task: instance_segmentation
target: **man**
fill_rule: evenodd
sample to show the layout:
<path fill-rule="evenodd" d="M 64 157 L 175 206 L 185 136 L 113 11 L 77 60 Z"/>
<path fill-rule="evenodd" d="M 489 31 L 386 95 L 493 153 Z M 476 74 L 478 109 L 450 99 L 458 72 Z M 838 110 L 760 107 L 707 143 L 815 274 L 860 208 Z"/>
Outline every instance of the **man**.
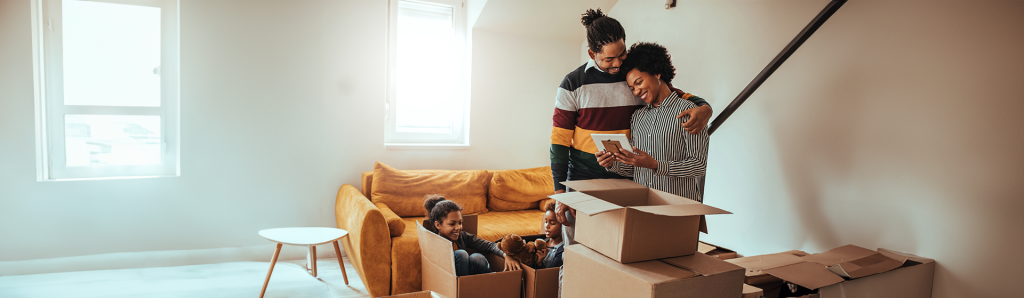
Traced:
<path fill-rule="evenodd" d="M 605 170 L 598 162 L 595 156 L 597 149 L 591 137 L 594 133 L 617 134 L 629 134 L 630 118 L 635 110 L 647 104 L 634 95 L 618 70 L 626 56 L 625 33 L 620 23 L 597 10 L 590 9 L 583 15 L 582 22 L 587 31 L 588 51 L 591 60 L 565 76 L 557 92 L 551 139 L 550 159 L 556 194 L 565 192 L 567 188 L 559 183 L 565 181 L 614 178 L 630 179 Z M 686 98 L 698 106 L 681 112 L 676 118 L 689 116 L 689 121 L 682 124 L 689 133 L 697 134 L 705 127 L 713 112 L 705 100 L 673 88 L 673 92 L 679 93 L 682 98 Z M 574 210 L 559 203 L 556 215 L 565 232 L 563 240 L 567 245 L 574 244 Z"/>

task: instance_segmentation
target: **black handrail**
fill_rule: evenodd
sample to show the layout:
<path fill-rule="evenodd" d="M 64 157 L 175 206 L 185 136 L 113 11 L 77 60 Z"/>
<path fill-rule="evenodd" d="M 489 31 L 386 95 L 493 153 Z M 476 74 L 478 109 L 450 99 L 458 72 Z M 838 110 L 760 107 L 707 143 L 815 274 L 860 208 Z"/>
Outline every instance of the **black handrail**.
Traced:
<path fill-rule="evenodd" d="M 768 77 L 772 74 L 826 21 L 848 0 L 833 0 L 783 49 L 744 89 L 739 94 L 711 123 L 708 132 L 709 135 L 713 134 L 724 122 L 752 93 L 758 89 L 760 85 L 766 81 Z M 705 176 L 701 176 L 697 178 L 701 194 L 704 195 L 705 185 Z"/>
<path fill-rule="evenodd" d="M 780 52 L 739 94 L 712 122 L 708 132 L 710 136 L 754 91 L 789 58 L 810 36 L 844 4 L 847 0 L 833 0 Z"/>

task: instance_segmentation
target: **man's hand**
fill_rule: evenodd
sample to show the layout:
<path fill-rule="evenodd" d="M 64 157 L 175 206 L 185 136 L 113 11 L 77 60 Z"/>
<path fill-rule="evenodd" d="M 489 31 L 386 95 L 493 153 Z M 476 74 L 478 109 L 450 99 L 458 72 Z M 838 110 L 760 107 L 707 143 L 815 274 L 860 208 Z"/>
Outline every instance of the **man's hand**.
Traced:
<path fill-rule="evenodd" d="M 647 168 L 656 170 L 658 167 L 658 162 L 651 156 L 647 153 L 639 149 L 640 148 L 633 147 L 634 154 L 629 152 L 625 150 L 620 151 L 616 156 L 616 157 L 620 162 L 637 167 Z"/>
<path fill-rule="evenodd" d="M 598 151 L 595 155 L 596 158 L 600 165 L 600 166 L 605 167 L 611 167 L 615 158 L 614 158 L 613 154 L 610 153 L 606 151 Z"/>
<path fill-rule="evenodd" d="M 520 270 L 520 264 L 517 260 L 513 259 L 507 254 L 505 254 L 504 257 L 505 260 L 504 265 L 505 263 L 504 271 L 509 271 Z"/>
<path fill-rule="evenodd" d="M 689 116 L 688 122 L 682 123 L 685 130 L 692 135 L 698 134 L 708 123 L 712 115 L 712 110 L 709 104 L 682 111 L 676 118 L 682 118 L 685 116 Z"/>
<path fill-rule="evenodd" d="M 572 225 L 568 220 L 564 213 L 567 211 L 569 211 L 575 214 L 575 210 L 564 204 L 558 201 L 556 211 L 556 219 L 564 226 L 571 227 Z M 564 190 L 560 190 L 555 193 L 564 193 Z"/>

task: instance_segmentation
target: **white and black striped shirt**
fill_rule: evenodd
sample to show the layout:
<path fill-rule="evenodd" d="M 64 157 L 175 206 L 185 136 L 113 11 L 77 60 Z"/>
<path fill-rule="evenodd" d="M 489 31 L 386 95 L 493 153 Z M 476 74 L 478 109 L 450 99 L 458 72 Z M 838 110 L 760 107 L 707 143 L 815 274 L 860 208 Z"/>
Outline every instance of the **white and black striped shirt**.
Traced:
<path fill-rule="evenodd" d="M 658 168 L 654 170 L 647 168 L 638 168 L 616 161 L 608 170 L 623 176 L 632 177 L 634 181 L 646 186 L 702 202 L 702 196 L 696 178 L 705 174 L 709 139 L 706 126 L 698 135 L 690 135 L 681 124 L 689 117 L 675 118 L 682 111 L 696 107 L 692 102 L 683 99 L 674 91 L 656 107 L 650 104 L 638 109 L 632 114 L 630 140 L 633 146 L 651 155 L 658 163 Z"/>

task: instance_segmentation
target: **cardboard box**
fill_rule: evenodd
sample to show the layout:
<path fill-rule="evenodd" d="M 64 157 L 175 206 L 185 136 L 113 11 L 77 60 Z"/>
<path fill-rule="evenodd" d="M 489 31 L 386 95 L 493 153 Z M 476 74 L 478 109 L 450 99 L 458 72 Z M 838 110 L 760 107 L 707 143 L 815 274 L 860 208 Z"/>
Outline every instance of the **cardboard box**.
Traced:
<path fill-rule="evenodd" d="M 848 245 L 825 252 L 801 257 L 794 254 L 784 253 L 733 259 L 727 261 L 742 266 L 748 270 L 748 283 L 753 272 L 755 277 L 760 277 L 766 274 L 812 290 L 817 289 L 819 298 L 888 297 L 898 297 L 923 298 L 930 297 L 934 270 L 934 260 L 880 248 L 874 251 L 852 245 Z M 770 279 L 762 278 L 758 282 L 765 282 Z"/>
<path fill-rule="evenodd" d="M 690 255 L 696 253 L 698 238 L 698 231 L 707 232 L 703 215 L 714 214 L 730 214 L 730 212 L 713 207 L 679 196 L 658 190 L 648 188 L 629 180 L 621 179 L 597 179 L 581 181 L 567 181 L 561 183 L 579 192 L 570 192 L 548 196 L 576 209 L 575 240 L 621 263 L 628 263 Z"/>
<path fill-rule="evenodd" d="M 697 252 L 698 252 L 724 260 L 737 258 L 739 256 L 735 251 L 725 248 L 699 241 L 698 243 Z"/>
<path fill-rule="evenodd" d="M 728 262 L 739 265 L 745 268 L 745 283 L 759 288 L 763 291 L 762 295 L 766 298 L 776 298 L 780 297 L 781 290 L 784 285 L 784 281 L 780 279 L 762 271 L 758 268 L 763 267 L 763 263 L 771 267 L 770 263 L 777 263 L 781 260 L 795 260 L 795 257 L 800 257 L 809 255 L 808 253 L 797 250 L 786 251 L 781 253 L 738 258 L 726 260 Z"/>
<path fill-rule="evenodd" d="M 396 295 L 388 296 L 382 296 L 380 297 L 387 298 L 443 298 L 448 298 L 435 292 L 427 291 L 421 291 L 417 292 Z"/>
<path fill-rule="evenodd" d="M 906 260 L 900 267 L 886 272 L 850 280 L 837 284 L 821 288 L 819 292 L 819 298 L 850 298 L 861 297 L 884 298 L 927 298 L 931 297 L 935 264 L 934 260 L 910 254 L 879 248 L 877 252 L 895 260 L 905 258 Z"/>
<path fill-rule="evenodd" d="M 522 298 L 558 298 L 558 281 L 559 267 L 552 268 L 535 269 L 529 266 L 523 265 L 523 283 Z M 538 239 L 545 239 L 544 233 L 535 235 L 521 236 L 523 240 L 529 242 Z"/>
<path fill-rule="evenodd" d="M 744 283 L 743 286 L 742 298 L 763 298 L 764 294 L 763 290 L 757 287 L 752 286 L 748 284 Z"/>
<path fill-rule="evenodd" d="M 743 268 L 703 254 L 695 254 L 687 256 L 623 264 L 618 262 L 582 245 L 577 244 L 566 247 L 562 296 L 567 298 L 580 297 L 649 297 L 737 298 L 742 296 Z"/>
<path fill-rule="evenodd" d="M 418 230 L 419 243 L 421 251 L 422 271 L 422 289 L 435 292 L 453 298 L 476 297 L 488 297 L 517 298 L 521 296 L 522 277 L 523 273 L 521 270 L 464 276 L 456 276 L 454 264 L 453 245 L 451 241 L 425 229 L 420 222 L 416 222 Z M 463 223 L 463 230 L 471 233 L 476 231 L 476 216 L 464 216 Z M 492 255 L 486 255 L 492 270 L 500 270 L 504 268 L 503 258 Z"/>

